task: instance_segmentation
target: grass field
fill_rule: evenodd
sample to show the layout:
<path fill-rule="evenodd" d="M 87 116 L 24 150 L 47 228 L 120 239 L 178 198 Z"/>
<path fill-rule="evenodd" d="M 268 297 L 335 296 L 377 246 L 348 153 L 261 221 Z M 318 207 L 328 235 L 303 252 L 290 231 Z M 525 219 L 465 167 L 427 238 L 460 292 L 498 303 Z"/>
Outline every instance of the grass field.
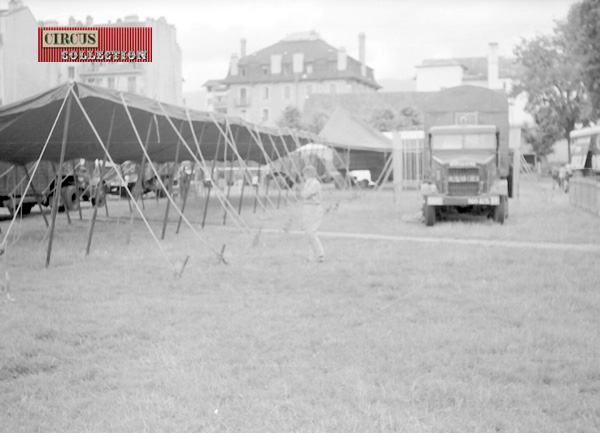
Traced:
<path fill-rule="evenodd" d="M 300 205 L 281 203 L 279 211 L 253 211 L 251 198 L 247 194 L 242 214 L 253 230 L 248 235 L 234 228 L 230 220 L 222 227 L 222 211 L 214 204 L 208 213 L 207 226 L 199 232 L 211 250 L 184 225 L 176 236 L 174 211 L 162 248 L 177 269 L 190 257 L 182 276 L 176 278 L 139 219 L 130 225 L 127 201 L 109 201 L 109 219 L 102 213 L 89 257 L 84 256 L 90 209 L 83 209 L 84 221 L 72 213 L 72 225 L 60 214 L 51 267 L 45 270 L 46 230 L 40 215 L 32 215 L 14 229 L 19 241 L 0 260 L 10 273 L 11 300 L 0 302 L 0 432 L 534 432 L 600 432 L 600 253 L 555 249 L 519 248 L 443 243 L 323 237 L 328 259 L 322 264 L 304 262 L 308 247 L 300 234 Z M 568 205 L 568 198 L 545 181 L 523 184 L 519 199 L 511 200 L 510 217 L 503 226 L 481 219 L 442 222 L 428 229 L 418 219 L 419 199 L 410 191 L 395 202 L 391 191 L 360 194 L 330 191 L 327 203 L 338 205 L 326 215 L 322 231 L 421 237 L 496 240 L 537 243 L 600 244 L 600 219 Z M 146 200 L 146 214 L 159 235 L 165 202 Z M 196 226 L 201 220 L 202 198 L 190 200 L 186 213 Z M 219 261 L 212 250 L 220 251 L 224 244 L 228 266 Z"/>

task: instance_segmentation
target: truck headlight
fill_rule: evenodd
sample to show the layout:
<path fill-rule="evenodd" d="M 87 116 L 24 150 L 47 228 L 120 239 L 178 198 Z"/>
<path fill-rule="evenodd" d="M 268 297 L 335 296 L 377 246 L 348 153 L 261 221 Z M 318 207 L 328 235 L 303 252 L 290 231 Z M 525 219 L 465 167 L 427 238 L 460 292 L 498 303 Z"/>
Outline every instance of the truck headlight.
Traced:
<path fill-rule="evenodd" d="M 506 179 L 501 179 L 492 184 L 490 191 L 491 194 L 497 194 L 501 196 L 507 196 L 508 194 L 508 183 Z"/>

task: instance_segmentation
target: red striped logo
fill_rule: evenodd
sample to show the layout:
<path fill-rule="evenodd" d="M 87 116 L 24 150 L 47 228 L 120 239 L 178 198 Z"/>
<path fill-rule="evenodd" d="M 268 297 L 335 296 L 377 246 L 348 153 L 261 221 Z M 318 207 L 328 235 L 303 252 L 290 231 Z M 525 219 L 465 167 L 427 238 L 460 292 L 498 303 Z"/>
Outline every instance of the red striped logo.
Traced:
<path fill-rule="evenodd" d="M 38 62 L 152 62 L 152 27 L 38 27 Z"/>

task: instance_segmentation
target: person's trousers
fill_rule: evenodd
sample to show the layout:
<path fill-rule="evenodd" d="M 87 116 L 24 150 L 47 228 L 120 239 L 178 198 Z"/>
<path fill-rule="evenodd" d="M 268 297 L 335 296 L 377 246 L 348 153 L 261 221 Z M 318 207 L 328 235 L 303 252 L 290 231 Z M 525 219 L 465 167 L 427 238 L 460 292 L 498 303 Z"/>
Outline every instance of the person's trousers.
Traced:
<path fill-rule="evenodd" d="M 303 220 L 305 233 L 313 252 L 317 258 L 324 256 L 324 250 L 317 233 L 317 231 L 321 223 L 324 212 L 322 206 L 305 204 L 303 211 Z"/>

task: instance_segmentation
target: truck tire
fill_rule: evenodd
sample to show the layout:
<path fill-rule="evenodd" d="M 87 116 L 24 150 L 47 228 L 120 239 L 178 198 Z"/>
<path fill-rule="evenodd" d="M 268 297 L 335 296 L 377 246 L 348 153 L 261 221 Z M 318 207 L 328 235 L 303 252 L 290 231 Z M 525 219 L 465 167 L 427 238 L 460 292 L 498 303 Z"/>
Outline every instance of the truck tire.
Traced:
<path fill-rule="evenodd" d="M 494 221 L 499 223 L 503 225 L 507 214 L 507 197 L 505 196 L 501 196 L 499 205 L 495 206 L 494 213 Z"/>
<path fill-rule="evenodd" d="M 77 209 L 78 204 L 79 200 L 79 196 L 77 188 L 73 184 L 63 188 L 61 192 L 65 207 L 69 210 L 73 210 Z"/>
<path fill-rule="evenodd" d="M 424 204 L 423 210 L 425 222 L 426 226 L 430 227 L 434 225 L 436 220 L 436 214 L 435 207 L 430 205 Z"/>
<path fill-rule="evenodd" d="M 103 190 L 97 198 L 95 196 L 91 198 L 91 201 L 92 205 L 97 207 L 100 208 L 105 206 L 106 198 L 106 194 Z"/>

